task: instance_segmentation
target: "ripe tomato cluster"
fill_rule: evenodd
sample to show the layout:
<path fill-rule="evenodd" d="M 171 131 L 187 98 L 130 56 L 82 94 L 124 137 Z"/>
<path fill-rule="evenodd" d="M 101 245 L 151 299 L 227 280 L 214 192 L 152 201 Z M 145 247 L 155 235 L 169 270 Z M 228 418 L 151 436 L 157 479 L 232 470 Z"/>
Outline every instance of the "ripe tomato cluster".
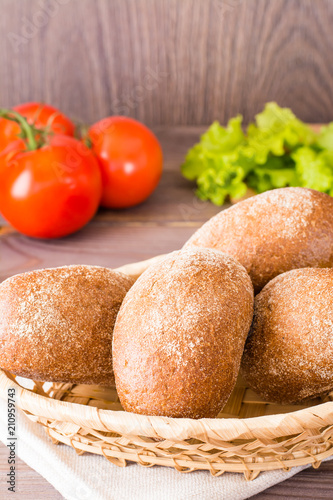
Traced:
<path fill-rule="evenodd" d="M 158 184 L 162 171 L 162 151 L 156 136 L 145 126 L 136 120 L 119 116 L 108 117 L 92 125 L 88 131 L 87 135 L 80 140 L 75 138 L 75 127 L 71 120 L 53 106 L 37 103 L 27 103 L 8 110 L 0 109 L 0 213 L 12 226 L 25 235 L 40 238 L 57 238 L 73 233 L 85 225 L 95 214 L 99 206 L 115 209 L 131 207 L 144 201 L 152 192 Z"/>

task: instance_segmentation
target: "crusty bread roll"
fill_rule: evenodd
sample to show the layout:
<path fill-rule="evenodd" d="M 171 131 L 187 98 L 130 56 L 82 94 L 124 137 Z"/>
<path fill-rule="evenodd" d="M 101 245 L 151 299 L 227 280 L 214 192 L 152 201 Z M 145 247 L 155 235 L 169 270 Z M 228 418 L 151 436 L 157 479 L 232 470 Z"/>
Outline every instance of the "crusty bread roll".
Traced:
<path fill-rule="evenodd" d="M 308 267 L 333 267 L 333 200 L 330 196 L 313 190 L 302 188 L 283 188 L 264 193 L 245 200 L 228 209 L 221 212 L 208 221 L 190 238 L 185 247 L 199 246 L 217 249 L 234 257 L 247 269 L 253 282 L 255 293 L 259 293 L 263 286 L 276 276 L 292 269 Z"/>
<path fill-rule="evenodd" d="M 113 348 L 114 369 L 118 394 L 125 410 L 141 414 L 196 418 L 216 416 L 227 401 L 235 384 L 245 341 L 252 320 L 253 308 L 253 288 L 246 270 L 232 258 L 219 252 L 207 249 L 189 249 L 171 253 L 161 261 L 147 269 L 136 282 L 128 293 L 119 311 L 114 331 Z"/>
<path fill-rule="evenodd" d="M 273 279 L 256 297 L 253 324 L 246 344 L 241 366 L 242 374 L 252 389 L 267 401 L 285 404 L 296 403 L 325 393 L 333 389 L 333 269 L 312 269 L 308 268 L 290 271 Z"/>
<path fill-rule="evenodd" d="M 38 270 L 14 276 L 0 284 L 0 367 L 16 374 L 36 380 L 107 385 L 114 383 L 112 364 L 112 337 L 115 320 L 122 301 L 134 281 L 124 274 L 100 267 L 79 265 L 50 269 Z"/>

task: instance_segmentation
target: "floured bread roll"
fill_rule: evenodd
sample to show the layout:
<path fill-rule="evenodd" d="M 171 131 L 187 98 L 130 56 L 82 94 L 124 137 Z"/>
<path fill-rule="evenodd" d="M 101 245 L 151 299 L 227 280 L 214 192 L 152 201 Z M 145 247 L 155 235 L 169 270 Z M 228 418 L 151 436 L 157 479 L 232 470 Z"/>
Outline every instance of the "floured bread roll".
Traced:
<path fill-rule="evenodd" d="M 114 323 L 122 301 L 134 280 L 124 274 L 105 268 L 80 265 L 33 271 L 11 277 L 0 284 L 0 367 L 19 375 L 37 380 L 107 385 L 114 383 L 112 363 L 112 339 Z"/>
<path fill-rule="evenodd" d="M 171 253 L 161 261 L 147 269 L 136 282 L 126 296 L 119 312 L 114 331 L 113 350 L 114 368 L 118 395 L 125 410 L 141 414 L 196 418 L 217 416 L 227 401 L 235 384 L 246 337 L 251 324 L 253 311 L 253 289 L 251 281 L 245 269 L 234 259 L 217 251 L 193 248 Z"/>
<path fill-rule="evenodd" d="M 333 269 L 308 269 L 290 271 L 275 278 L 256 296 L 253 324 L 246 344 L 241 366 L 242 374 L 252 389 L 261 396 L 264 400 L 281 404 L 288 404 L 301 402 L 306 399 L 315 397 L 328 392 L 333 388 Z"/>
<path fill-rule="evenodd" d="M 255 292 L 259 292 L 263 286 L 276 276 L 292 269 L 310 267 L 333 267 L 333 198 L 326 194 L 303 188 L 284 188 L 269 191 L 245 200 L 219 213 L 197 230 L 184 247 L 206 247 L 216 249 L 234 257 L 246 268 L 252 280 Z"/>

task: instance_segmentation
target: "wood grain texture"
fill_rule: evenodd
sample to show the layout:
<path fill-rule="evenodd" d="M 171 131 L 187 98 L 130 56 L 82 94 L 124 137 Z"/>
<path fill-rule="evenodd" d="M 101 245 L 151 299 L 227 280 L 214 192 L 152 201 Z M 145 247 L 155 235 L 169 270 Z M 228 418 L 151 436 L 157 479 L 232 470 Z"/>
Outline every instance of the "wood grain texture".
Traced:
<path fill-rule="evenodd" d="M 332 499 L 333 483 L 333 461 L 329 461 L 321 465 L 321 466 L 317 471 L 311 467 L 301 472 L 289 479 L 272 487 L 261 493 L 251 497 L 251 500 L 287 500 L 292 499 L 299 500 L 303 499 L 312 500 L 321 500 Z"/>
<path fill-rule="evenodd" d="M 156 131 L 161 142 L 165 156 L 165 171 L 160 187 L 147 202 L 136 208 L 121 212 L 101 211 L 88 226 L 78 233 L 62 240 L 52 241 L 38 241 L 21 236 L 5 224 L 0 228 L 0 281 L 13 274 L 35 268 L 77 263 L 104 265 L 112 267 L 173 250 L 178 249 L 193 232 L 206 220 L 220 210 L 210 204 L 198 202 L 193 193 L 193 185 L 180 177 L 179 168 L 188 147 L 194 143 L 202 132 L 202 128 L 189 127 L 173 129 L 160 128 Z M 317 470 L 310 468 L 252 498 L 256 500 L 300 499 L 319 500 L 332 498 L 333 482 L 333 460 L 324 464 Z M 23 462 L 18 461 L 18 491 L 15 496 L 16 500 L 45 499 L 59 500 L 63 497 L 44 479 Z M 8 449 L 0 442 L 0 498 L 6 498 L 4 475 L 8 472 L 7 463 Z"/>
<path fill-rule="evenodd" d="M 137 118 L 150 125 L 209 124 L 216 118 L 223 122 L 240 111 L 248 122 L 267 100 L 275 100 L 282 105 L 290 106 L 300 118 L 309 121 L 326 122 L 333 119 L 333 104 L 331 91 L 333 40 L 331 29 L 333 22 L 333 1 L 327 0 L 148 0 L 0 0 L 0 104 L 6 107 L 29 100 L 42 100 L 58 106 L 77 121 L 90 123 L 109 114 L 126 114 Z"/>
<path fill-rule="evenodd" d="M 8 473 L 8 465 L 7 461 L 8 457 L 8 448 L 6 447 L 0 442 L 0 498 L 3 500 L 8 500 L 12 499 L 17 500 L 60 500 L 64 498 L 59 492 L 55 490 L 51 484 L 47 482 L 44 478 L 32 469 L 23 461 L 16 457 L 16 476 L 17 480 L 15 493 L 8 492 L 8 487 L 6 474 Z"/>

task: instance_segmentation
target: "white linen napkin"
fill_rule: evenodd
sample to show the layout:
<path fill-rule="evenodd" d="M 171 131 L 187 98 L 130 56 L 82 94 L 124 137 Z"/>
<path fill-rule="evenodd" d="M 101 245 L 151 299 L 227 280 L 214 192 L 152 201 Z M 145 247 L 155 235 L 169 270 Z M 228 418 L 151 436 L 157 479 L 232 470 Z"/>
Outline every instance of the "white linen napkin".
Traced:
<path fill-rule="evenodd" d="M 64 444 L 53 445 L 41 425 L 32 422 L 17 409 L 16 416 L 17 455 L 40 474 L 59 491 L 66 500 L 172 500 L 239 500 L 246 499 L 292 476 L 307 467 L 295 467 L 287 472 L 280 470 L 262 473 L 253 481 L 247 482 L 242 474 L 234 473 L 226 473 L 218 477 L 214 477 L 207 471 L 199 471 L 186 474 L 178 472 L 172 468 L 156 466 L 151 468 L 146 468 L 132 463 L 124 468 L 117 467 L 102 457 L 90 454 L 78 456 L 72 448 Z M 7 442 L 7 403 L 0 398 L 0 439 L 6 446 Z M 19 469 L 17 475 L 17 484 L 19 484 Z"/>

